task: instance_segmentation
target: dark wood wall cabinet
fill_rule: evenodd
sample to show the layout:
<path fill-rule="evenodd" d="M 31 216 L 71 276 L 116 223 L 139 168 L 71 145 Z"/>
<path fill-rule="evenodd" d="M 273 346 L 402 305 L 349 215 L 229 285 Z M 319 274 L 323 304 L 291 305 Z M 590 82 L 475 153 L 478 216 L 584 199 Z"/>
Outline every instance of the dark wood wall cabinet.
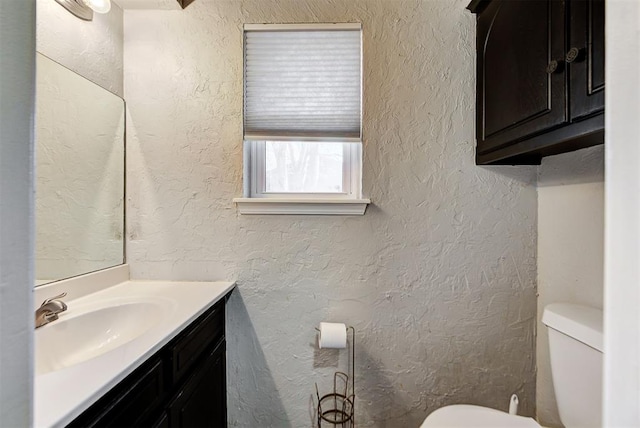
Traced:
<path fill-rule="evenodd" d="M 225 297 L 202 315 L 170 342 L 72 422 L 68 427 L 161 427 L 165 428 L 192 427 L 208 427 L 213 428 L 226 427 L 226 353 L 225 330 Z"/>
<path fill-rule="evenodd" d="M 604 0 L 473 0 L 467 8 L 477 15 L 477 65 L 476 134 L 477 140 L 476 163 L 481 165 L 492 164 L 539 164 L 542 157 L 571 151 L 604 143 Z"/>

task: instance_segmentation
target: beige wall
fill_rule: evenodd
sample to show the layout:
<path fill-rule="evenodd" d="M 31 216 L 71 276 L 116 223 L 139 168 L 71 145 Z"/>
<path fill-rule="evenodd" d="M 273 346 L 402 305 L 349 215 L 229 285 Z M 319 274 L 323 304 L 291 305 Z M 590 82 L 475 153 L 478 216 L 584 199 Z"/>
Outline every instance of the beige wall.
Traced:
<path fill-rule="evenodd" d="M 314 327 L 322 320 L 347 322 L 357 329 L 357 423 L 361 426 L 418 426 L 427 414 L 443 404 L 467 402 L 507 409 L 510 393 L 519 393 L 524 414 L 534 413 L 535 385 L 536 247 L 537 208 L 534 167 L 478 167 L 474 165 L 475 55 L 475 19 L 465 8 L 469 1 L 377 0 L 200 0 L 183 11 L 125 11 L 124 83 L 129 112 L 127 135 L 128 258 L 134 278 L 237 279 L 238 289 L 228 303 L 228 401 L 230 426 L 313 426 L 315 383 L 326 393 L 332 371 L 345 367 L 346 353 L 316 350 Z M 346 22 L 362 22 L 364 31 L 364 193 L 375 202 L 364 217 L 239 216 L 231 200 L 242 194 L 242 24 L 268 22 Z"/>
<path fill-rule="evenodd" d="M 539 171 L 538 186 L 538 331 L 536 347 L 537 357 L 537 411 L 539 422 L 545 426 L 562 426 L 558 415 L 551 374 L 547 329 L 540 321 L 545 305 L 556 302 L 571 302 L 599 308 L 603 308 L 604 220 L 604 145 L 543 159 Z"/>

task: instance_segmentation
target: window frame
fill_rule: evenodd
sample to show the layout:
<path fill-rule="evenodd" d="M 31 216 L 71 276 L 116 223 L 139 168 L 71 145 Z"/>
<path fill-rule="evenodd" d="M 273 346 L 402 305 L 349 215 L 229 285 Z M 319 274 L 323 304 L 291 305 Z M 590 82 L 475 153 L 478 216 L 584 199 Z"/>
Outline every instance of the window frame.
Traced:
<path fill-rule="evenodd" d="M 342 146 L 343 151 L 342 174 L 342 192 L 266 192 L 266 141 L 248 141 L 249 145 L 249 154 L 248 158 L 250 175 L 250 186 L 249 197 L 254 198 L 297 198 L 304 199 L 317 198 L 356 199 L 361 198 L 361 172 L 362 156 L 361 143 L 346 143 L 328 142 L 328 144 L 338 144 Z M 271 141 L 278 143 L 285 143 L 288 141 Z"/>
<path fill-rule="evenodd" d="M 306 214 L 363 215 L 370 201 L 362 197 L 362 176 L 363 160 L 362 155 L 363 137 L 363 98 L 364 80 L 362 42 L 363 34 L 362 23 L 315 23 L 313 24 L 245 24 L 242 32 L 243 40 L 243 94 L 246 89 L 245 75 L 246 69 L 244 48 L 245 32 L 250 31 L 316 31 L 349 30 L 360 31 L 360 136 L 356 138 L 336 138 L 329 135 L 313 137 L 277 136 L 259 136 L 253 135 L 249 138 L 244 137 L 243 156 L 243 198 L 234 199 L 241 214 Z M 266 160 L 265 151 L 266 141 L 277 142 L 313 142 L 343 144 L 343 193 L 321 193 L 315 192 L 281 193 L 266 192 Z M 243 124 L 245 119 L 243 100 Z"/>

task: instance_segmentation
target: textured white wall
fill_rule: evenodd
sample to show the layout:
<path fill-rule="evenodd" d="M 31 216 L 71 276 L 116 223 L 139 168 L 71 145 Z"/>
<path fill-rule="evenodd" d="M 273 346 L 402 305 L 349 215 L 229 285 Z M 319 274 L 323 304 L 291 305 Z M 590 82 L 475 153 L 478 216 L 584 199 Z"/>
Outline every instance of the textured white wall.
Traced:
<path fill-rule="evenodd" d="M 0 427 L 31 427 L 33 395 L 33 318 L 31 293 L 33 280 L 33 130 L 35 23 L 35 0 L 18 1 L 0 1 L 0 118 Z"/>
<path fill-rule="evenodd" d="M 511 392 L 520 394 L 523 413 L 533 415 L 535 392 L 536 242 L 537 204 L 534 167 L 480 167 L 474 166 L 475 40 L 473 16 L 464 8 L 469 1 L 377 0 L 199 0 L 183 11 L 125 11 L 125 88 L 129 112 L 127 152 L 128 259 L 134 278 L 237 279 L 238 289 L 228 303 L 228 398 L 230 426 L 312 426 L 314 381 L 326 392 L 329 373 L 345 364 L 346 353 L 316 350 L 314 327 L 322 320 L 352 323 L 357 329 L 357 423 L 361 426 L 418 426 L 427 414 L 443 404 L 467 402 L 506 409 Z M 375 201 L 364 217 L 239 216 L 230 200 L 242 194 L 242 24 L 263 22 L 362 22 L 364 30 L 364 193 Z"/>
<path fill-rule="evenodd" d="M 537 412 L 539 422 L 545 426 L 562 426 L 559 419 L 551 375 L 547 328 L 540 322 L 545 305 L 556 302 L 571 302 L 599 308 L 603 308 L 604 220 L 604 145 L 543 159 L 538 178 L 538 331 L 536 348 L 537 356 Z"/>
<path fill-rule="evenodd" d="M 36 242 L 36 278 L 38 282 L 62 279 L 123 263 L 124 235 L 124 103 L 122 99 L 42 55 L 37 55 L 36 100 Z"/>
<path fill-rule="evenodd" d="M 93 21 L 84 21 L 74 16 L 54 0 L 37 0 L 37 51 L 116 94 L 123 98 L 123 12 L 117 4 L 112 3 L 112 8 L 108 14 L 94 14 Z"/>

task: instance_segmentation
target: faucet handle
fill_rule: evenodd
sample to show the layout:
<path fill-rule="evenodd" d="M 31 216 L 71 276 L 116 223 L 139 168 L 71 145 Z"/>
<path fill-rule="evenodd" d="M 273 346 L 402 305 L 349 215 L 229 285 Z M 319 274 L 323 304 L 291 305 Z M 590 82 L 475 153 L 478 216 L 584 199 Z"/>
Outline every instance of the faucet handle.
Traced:
<path fill-rule="evenodd" d="M 46 322 L 47 323 L 57 320 L 59 318 L 58 313 L 52 312 L 48 312 L 50 313 L 44 313 L 42 316 L 43 318 Z"/>
<path fill-rule="evenodd" d="M 56 296 L 47 299 L 40 305 L 43 306 L 49 303 L 54 300 L 60 299 L 66 297 L 67 293 L 68 292 L 64 292 Z"/>

